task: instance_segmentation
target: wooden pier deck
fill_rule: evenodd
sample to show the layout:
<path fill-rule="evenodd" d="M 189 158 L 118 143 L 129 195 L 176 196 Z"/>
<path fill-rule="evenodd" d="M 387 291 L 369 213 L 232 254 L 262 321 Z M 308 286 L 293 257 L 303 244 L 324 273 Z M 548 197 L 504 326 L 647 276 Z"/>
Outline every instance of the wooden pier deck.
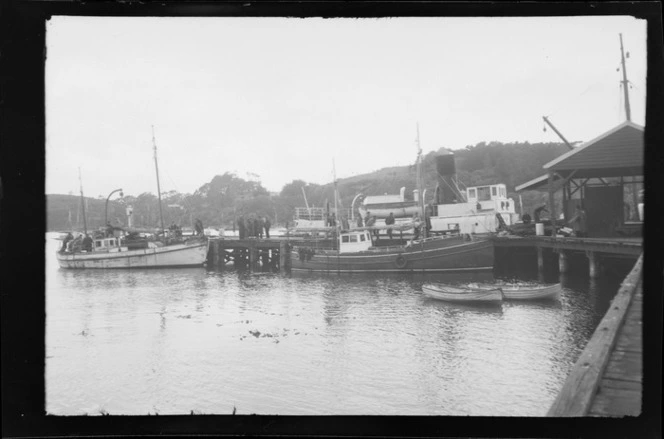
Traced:
<path fill-rule="evenodd" d="M 526 247 L 547 248 L 556 250 L 587 251 L 618 255 L 623 255 L 638 258 L 641 254 L 643 250 L 642 238 L 629 238 L 625 237 L 605 238 L 587 238 L 565 237 L 537 236 L 528 236 L 524 237 L 514 236 L 506 236 L 502 237 L 493 237 L 495 247 Z"/>
<path fill-rule="evenodd" d="M 642 238 L 619 237 L 615 238 L 586 238 L 566 237 L 534 236 L 521 237 L 515 236 L 493 237 L 494 247 L 497 255 L 504 259 L 512 248 L 534 249 L 537 254 L 537 262 L 540 272 L 543 268 L 545 259 L 544 252 L 557 254 L 559 273 L 567 273 L 569 266 L 568 260 L 570 255 L 579 254 L 585 255 L 588 260 L 589 274 L 591 278 L 596 278 L 601 274 L 603 259 L 614 258 L 623 258 L 636 260 L 643 251 L 643 245 Z"/>
<path fill-rule="evenodd" d="M 643 288 L 642 283 L 643 256 L 641 256 L 621 286 L 609 309 L 574 366 L 547 415 L 553 417 L 610 417 L 639 416 L 642 411 L 643 348 L 642 333 Z"/>

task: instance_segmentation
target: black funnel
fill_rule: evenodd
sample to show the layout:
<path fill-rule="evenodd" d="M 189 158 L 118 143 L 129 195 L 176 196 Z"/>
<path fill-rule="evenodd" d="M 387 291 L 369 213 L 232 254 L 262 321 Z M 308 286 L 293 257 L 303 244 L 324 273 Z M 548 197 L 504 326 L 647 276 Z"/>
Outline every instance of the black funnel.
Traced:
<path fill-rule="evenodd" d="M 437 204 L 448 204 L 457 202 L 457 193 L 455 179 L 456 181 L 455 159 L 454 155 L 451 151 L 441 148 L 436 158 L 436 165 L 438 185 L 436 189 L 436 200 Z"/>

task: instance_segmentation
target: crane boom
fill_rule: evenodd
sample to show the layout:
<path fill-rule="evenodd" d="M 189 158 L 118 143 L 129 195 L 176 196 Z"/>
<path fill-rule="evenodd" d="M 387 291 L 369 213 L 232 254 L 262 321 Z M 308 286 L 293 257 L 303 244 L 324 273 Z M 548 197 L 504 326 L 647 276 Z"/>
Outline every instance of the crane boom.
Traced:
<path fill-rule="evenodd" d="M 553 130 L 563 141 L 568 147 L 572 151 L 573 147 L 567 140 L 558 130 L 549 120 L 546 116 L 541 117 L 543 118 L 544 122 L 548 124 Z"/>

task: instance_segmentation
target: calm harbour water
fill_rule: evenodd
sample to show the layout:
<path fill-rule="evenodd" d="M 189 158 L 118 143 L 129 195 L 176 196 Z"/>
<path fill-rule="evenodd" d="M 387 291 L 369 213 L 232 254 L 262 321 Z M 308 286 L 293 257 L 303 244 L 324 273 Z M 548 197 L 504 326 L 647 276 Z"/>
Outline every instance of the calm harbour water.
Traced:
<path fill-rule="evenodd" d="M 46 273 L 46 410 L 50 415 L 151 414 L 231 414 L 235 406 L 238 414 L 323 415 L 421 415 L 544 416 L 572 366 L 606 310 L 619 285 L 620 277 L 591 282 L 585 276 L 562 278 L 564 289 L 558 302 L 505 302 L 499 306 L 454 305 L 423 297 L 420 285 L 430 281 L 464 282 L 492 280 L 493 274 L 416 276 L 354 275 L 281 275 L 277 273 L 217 272 L 204 269 L 100 270 L 60 270 L 54 253 L 61 242 L 47 236 Z"/>

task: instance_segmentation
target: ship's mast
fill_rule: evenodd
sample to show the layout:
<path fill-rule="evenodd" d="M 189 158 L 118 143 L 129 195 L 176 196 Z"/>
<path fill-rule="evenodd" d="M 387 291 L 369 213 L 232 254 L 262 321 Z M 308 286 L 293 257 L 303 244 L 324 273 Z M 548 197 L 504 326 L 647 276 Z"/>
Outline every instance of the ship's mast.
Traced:
<path fill-rule="evenodd" d="M 416 173 L 417 185 L 419 201 L 420 213 L 421 211 L 420 217 L 422 234 L 423 238 L 427 238 L 426 221 L 425 205 L 424 201 L 423 186 L 422 158 L 422 152 L 420 142 L 419 123 L 417 123 L 417 135 L 416 139 L 417 153 L 417 162 Z"/>
<path fill-rule="evenodd" d="M 162 237 L 165 238 L 165 232 L 163 216 L 161 196 L 160 187 L 159 175 L 157 155 L 157 149 L 154 132 L 154 126 L 152 126 L 152 135 L 154 155 L 156 174 L 158 190 L 158 196 L 159 206 L 160 218 L 162 233 Z"/>
<path fill-rule="evenodd" d="M 85 209 L 85 201 L 83 191 L 80 166 L 78 169 L 79 173 L 80 192 L 81 196 L 81 202 L 84 226 L 84 232 L 86 236 L 87 234 L 87 225 Z"/>
<path fill-rule="evenodd" d="M 628 84 L 625 61 L 625 56 L 623 46 L 622 33 L 619 34 L 620 39 L 621 59 L 622 69 L 623 75 L 623 79 L 621 82 L 623 86 L 624 95 L 625 99 L 625 107 L 626 117 L 627 121 L 631 121 L 631 112 L 629 100 Z"/>
<path fill-rule="evenodd" d="M 335 211 L 334 216 L 335 214 L 335 225 L 337 233 L 337 236 L 339 236 L 340 223 L 340 219 L 338 209 L 338 190 L 336 172 L 336 168 L 334 158 L 333 160 L 333 168 L 334 190 L 334 195 Z"/>

